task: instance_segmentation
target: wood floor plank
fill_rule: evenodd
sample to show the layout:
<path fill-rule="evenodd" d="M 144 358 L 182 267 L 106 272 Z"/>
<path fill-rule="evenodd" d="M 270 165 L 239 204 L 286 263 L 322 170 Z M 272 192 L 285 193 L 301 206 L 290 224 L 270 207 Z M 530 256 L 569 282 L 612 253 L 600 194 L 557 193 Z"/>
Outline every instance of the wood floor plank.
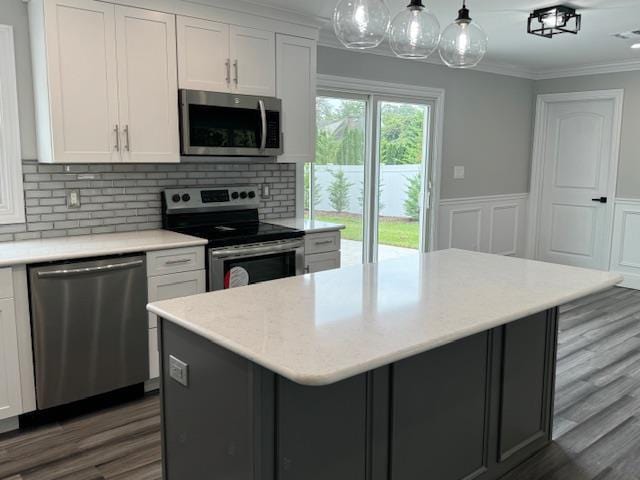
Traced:
<path fill-rule="evenodd" d="M 506 476 L 503 480 L 640 480 L 640 357 L 640 291 L 614 288 L 561 307 L 555 409 L 554 442 Z M 158 397 L 152 395 L 142 400 L 29 431 L 0 435 L 0 480 L 161 480 L 160 413 Z"/>

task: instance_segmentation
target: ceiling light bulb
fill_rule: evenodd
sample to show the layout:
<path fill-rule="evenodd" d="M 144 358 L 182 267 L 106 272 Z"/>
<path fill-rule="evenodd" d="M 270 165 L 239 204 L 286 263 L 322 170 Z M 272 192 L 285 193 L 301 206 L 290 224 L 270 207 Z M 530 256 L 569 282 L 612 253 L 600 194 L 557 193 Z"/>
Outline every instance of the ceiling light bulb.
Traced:
<path fill-rule="evenodd" d="M 446 65 L 453 68 L 471 68 L 476 66 L 482 59 L 486 53 L 488 41 L 486 33 L 476 22 L 472 21 L 464 1 L 463 6 L 457 19 L 443 31 L 439 47 L 439 51 L 441 58 Z"/>
<path fill-rule="evenodd" d="M 337 37 L 347 48 L 362 49 L 375 48 L 382 42 L 387 32 L 390 21 L 390 14 L 383 0 L 341 0 L 335 8 L 333 19 L 333 25 Z"/>
<path fill-rule="evenodd" d="M 640 43 L 635 43 L 637 44 L 634 44 L 630 47 L 633 49 L 640 49 Z"/>

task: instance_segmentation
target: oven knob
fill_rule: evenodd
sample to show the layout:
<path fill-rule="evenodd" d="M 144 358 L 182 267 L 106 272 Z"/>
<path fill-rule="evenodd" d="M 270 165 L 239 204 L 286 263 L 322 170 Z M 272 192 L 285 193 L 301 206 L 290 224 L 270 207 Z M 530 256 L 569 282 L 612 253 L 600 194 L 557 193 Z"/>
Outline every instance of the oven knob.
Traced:
<path fill-rule="evenodd" d="M 172 197 L 173 202 L 177 203 L 180 202 L 181 198 L 179 194 L 174 194 Z"/>
<path fill-rule="evenodd" d="M 248 197 L 251 199 L 255 198 L 256 195 L 254 191 L 251 191 L 248 193 Z"/>
<path fill-rule="evenodd" d="M 191 198 L 189 194 L 183 194 L 182 196 L 182 200 L 185 202 L 189 202 Z"/>
<path fill-rule="evenodd" d="M 236 200 L 237 198 L 238 200 L 239 196 L 238 192 L 233 192 L 231 195 L 232 199 Z"/>
<path fill-rule="evenodd" d="M 245 192 L 241 192 L 240 196 L 242 200 L 243 199 L 246 199 L 247 197 L 247 193 Z"/>

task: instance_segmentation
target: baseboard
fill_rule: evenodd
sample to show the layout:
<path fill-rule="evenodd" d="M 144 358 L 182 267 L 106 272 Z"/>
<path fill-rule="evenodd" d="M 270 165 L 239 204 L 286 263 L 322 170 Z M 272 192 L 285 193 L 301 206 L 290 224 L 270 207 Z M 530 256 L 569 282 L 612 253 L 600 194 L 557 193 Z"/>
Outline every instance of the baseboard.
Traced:
<path fill-rule="evenodd" d="M 640 290 L 640 275 L 632 274 L 625 272 L 614 272 L 624 276 L 624 280 L 619 286 L 626 288 Z"/>
<path fill-rule="evenodd" d="M 159 390 L 160 386 L 160 381 L 159 377 L 156 378 L 148 380 L 144 383 L 144 389 L 145 393 L 147 393 Z"/>
<path fill-rule="evenodd" d="M 2 434 L 17 430 L 19 429 L 19 417 L 11 417 L 11 418 L 0 420 L 0 434 Z"/>

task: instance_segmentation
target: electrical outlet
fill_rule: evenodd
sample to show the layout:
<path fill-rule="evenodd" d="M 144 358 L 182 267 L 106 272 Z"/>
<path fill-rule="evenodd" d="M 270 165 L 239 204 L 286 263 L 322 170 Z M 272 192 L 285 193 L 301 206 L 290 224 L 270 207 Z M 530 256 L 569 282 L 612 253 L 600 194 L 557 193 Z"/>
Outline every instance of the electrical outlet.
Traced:
<path fill-rule="evenodd" d="M 454 179 L 464 179 L 465 177 L 465 167 L 463 166 L 454 166 Z"/>
<path fill-rule="evenodd" d="M 189 366 L 184 362 L 180 360 L 172 355 L 169 355 L 169 376 L 174 380 L 184 386 L 188 388 L 188 372 Z"/>
<path fill-rule="evenodd" d="M 77 188 L 73 190 L 67 190 L 66 195 L 66 204 L 67 208 L 74 209 L 81 207 L 81 203 L 80 192 Z"/>

